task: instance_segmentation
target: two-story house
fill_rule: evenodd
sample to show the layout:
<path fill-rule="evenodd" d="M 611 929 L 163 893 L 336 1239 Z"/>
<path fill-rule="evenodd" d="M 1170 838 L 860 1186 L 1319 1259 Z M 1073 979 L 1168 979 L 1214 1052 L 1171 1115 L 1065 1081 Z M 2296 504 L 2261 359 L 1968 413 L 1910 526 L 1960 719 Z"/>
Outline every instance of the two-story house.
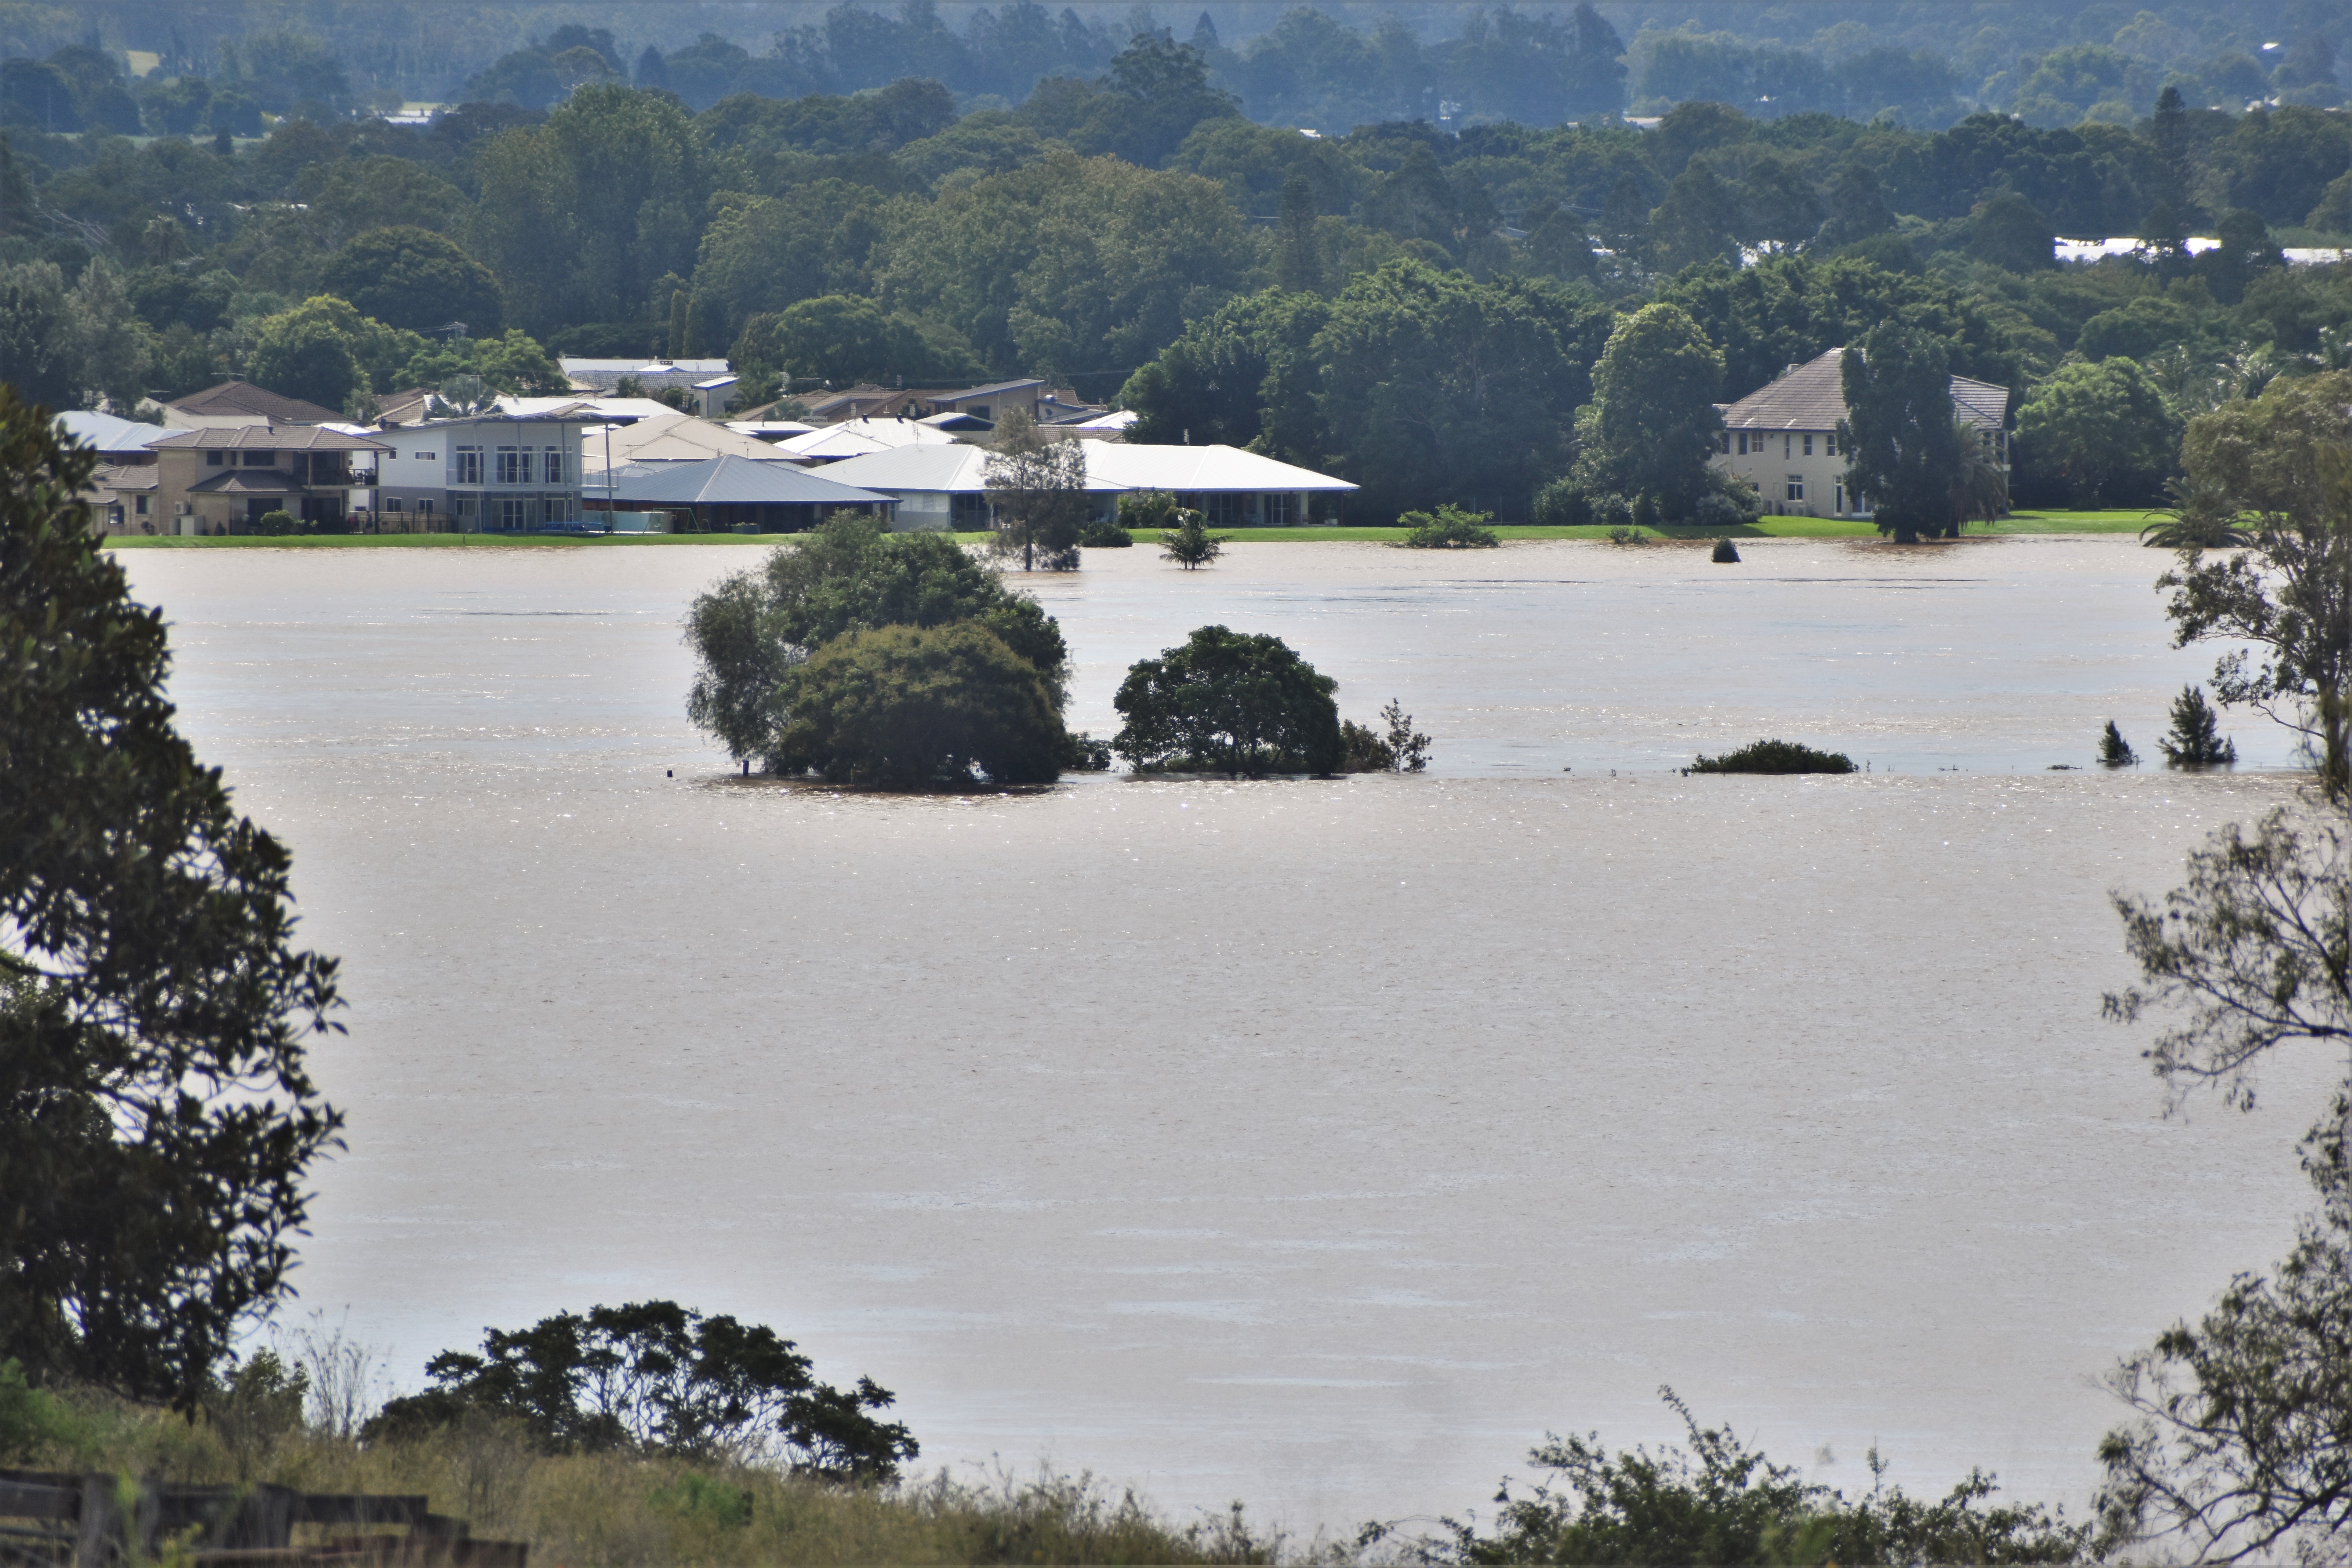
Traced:
<path fill-rule="evenodd" d="M 1743 479 L 1759 489 L 1768 511 L 1790 515 L 1868 517 L 1873 510 L 1868 498 L 1849 493 L 1846 459 L 1835 433 L 1847 413 L 1842 384 L 1842 348 L 1832 348 L 1805 364 L 1791 365 L 1767 386 L 1720 409 L 1725 425 L 1713 462 Z M 1954 374 L 1950 385 L 1956 416 L 1975 428 L 2006 477 L 2010 464 L 2005 426 L 2008 388 Z"/>
<path fill-rule="evenodd" d="M 605 422 L 585 404 L 531 413 L 499 412 L 378 430 L 373 438 L 386 449 L 379 465 L 374 506 L 385 523 L 414 531 L 520 532 L 582 517 L 583 428 Z"/>
<path fill-rule="evenodd" d="M 352 506 L 353 490 L 363 490 L 384 447 L 373 441 L 320 426 L 260 424 L 231 428 L 190 428 L 158 437 L 147 445 L 155 458 L 152 468 L 121 470 L 123 489 L 107 500 L 161 534 L 207 535 L 242 532 L 268 512 L 281 510 L 324 529 L 341 530 Z M 150 531 L 133 523 L 126 531 Z"/>

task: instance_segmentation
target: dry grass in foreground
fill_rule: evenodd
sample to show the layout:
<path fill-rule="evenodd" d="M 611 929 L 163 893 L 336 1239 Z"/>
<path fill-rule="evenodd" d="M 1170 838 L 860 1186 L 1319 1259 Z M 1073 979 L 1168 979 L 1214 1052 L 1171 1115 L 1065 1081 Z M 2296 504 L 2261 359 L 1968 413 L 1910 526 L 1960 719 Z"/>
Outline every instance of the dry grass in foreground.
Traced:
<path fill-rule="evenodd" d="M 1084 1477 L 1002 1472 L 974 1483 L 939 1475 L 877 1489 L 831 1487 L 756 1468 L 617 1455 L 551 1457 L 538 1452 L 514 1426 L 485 1421 L 453 1426 L 415 1443 L 370 1445 L 300 1425 L 279 1427 L 234 1409 L 194 1422 L 100 1394 L 58 1397 L 39 1433 L 20 1433 L 0 1462 L 48 1469 L 113 1471 L 170 1484 L 277 1484 L 307 1491 L 425 1494 L 430 1510 L 467 1519 L 474 1536 L 528 1542 L 534 1568 L 604 1568 L 698 1563 L 1258 1563 L 1295 1555 L 1278 1538 L 1253 1535 L 1239 1511 L 1179 1526 L 1138 1498 Z"/>

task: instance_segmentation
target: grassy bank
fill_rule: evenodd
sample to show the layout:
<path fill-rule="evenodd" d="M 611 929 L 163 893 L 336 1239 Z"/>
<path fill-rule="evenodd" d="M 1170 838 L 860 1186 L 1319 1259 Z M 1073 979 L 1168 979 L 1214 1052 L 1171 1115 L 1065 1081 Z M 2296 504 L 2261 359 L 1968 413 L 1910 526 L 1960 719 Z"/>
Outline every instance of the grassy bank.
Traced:
<path fill-rule="evenodd" d="M 204 537 L 200 538 L 110 535 L 105 542 L 109 549 L 560 549 L 772 545 L 785 536 L 718 533 L 588 536 L 444 534 Z M 1736 538 L 1876 538 L 1874 526 L 1861 520 L 1768 515 L 1754 524 L 1728 529 L 1646 528 L 1637 531 L 1646 539 L 1704 542 L 1727 534 Z M 2104 534 L 2137 533 L 2150 520 L 2142 510 L 2074 511 L 2021 511 L 1992 525 L 1971 524 L 1968 536 L 2075 533 Z M 1239 528 L 1226 531 L 1233 545 L 1271 542 L 1397 542 L 1404 531 L 1391 527 Z M 1505 541 L 1557 540 L 1606 541 L 1611 531 L 1602 527 L 1506 526 L 1495 530 Z M 1129 531 L 1139 548 L 1156 548 L 1158 536 L 1150 531 Z M 988 534 L 970 532 L 953 536 L 968 544 L 986 542 Z"/>
<path fill-rule="evenodd" d="M 1281 1543 L 1251 1537 L 1237 1515 L 1177 1524 L 1135 1498 L 1080 1479 L 1002 1475 L 968 1484 L 939 1476 L 879 1490 L 826 1487 L 750 1467 L 608 1455 L 545 1457 L 522 1441 L 512 1427 L 484 1424 L 445 1430 L 425 1442 L 366 1446 L 299 1426 L 272 1435 L 233 1418 L 217 1426 L 95 1394 L 67 1395 L 65 1429 L 0 1461 L 78 1473 L 106 1471 L 175 1485 L 277 1484 L 309 1492 L 425 1495 L 430 1510 L 467 1519 L 473 1537 L 528 1542 L 531 1562 L 592 1568 L 689 1563 L 1210 1563 L 1272 1562 Z"/>

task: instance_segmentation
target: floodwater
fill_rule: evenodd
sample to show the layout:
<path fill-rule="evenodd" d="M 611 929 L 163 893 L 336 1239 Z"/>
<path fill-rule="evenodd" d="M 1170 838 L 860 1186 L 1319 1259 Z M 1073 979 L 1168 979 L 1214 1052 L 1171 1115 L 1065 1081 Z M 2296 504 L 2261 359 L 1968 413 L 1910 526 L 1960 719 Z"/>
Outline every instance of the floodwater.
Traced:
<path fill-rule="evenodd" d="M 1247 544 L 1196 574 L 1137 548 L 1037 585 L 1076 651 L 1074 720 L 1105 733 L 1122 668 L 1207 621 L 1279 633 L 1340 683 L 1343 711 L 1364 721 L 1394 694 L 1437 742 L 1428 776 L 1246 784 L 1081 779 L 1043 793 L 903 799 L 742 782 L 683 721 L 685 603 L 752 549 L 126 552 L 134 587 L 172 618 L 184 724 L 251 812 L 293 846 L 308 941 L 342 956 L 349 1035 L 320 1049 L 320 1077 L 350 1114 L 349 1151 L 324 1169 L 299 1287 L 417 1386 L 426 1355 L 557 1310 L 659 1295 L 778 1326 L 840 1382 L 866 1373 L 898 1391 L 929 1461 L 1092 1468 L 1181 1510 L 1239 1500 L 1295 1531 L 1474 1508 L 1548 1427 L 1628 1442 L 1675 1436 L 1659 1384 L 1830 1483 L 1858 1488 L 1874 1440 L 1907 1485 L 1940 1489 L 1981 1463 L 2019 1495 L 2083 1505 L 2114 1405 L 2092 1381 L 2117 1356 L 2284 1248 L 2302 1194 L 2292 1154 L 2330 1064 L 2273 1071 L 2262 1111 L 2164 1118 L 2135 1034 L 2099 1021 L 2098 993 L 2128 980 L 2107 890 L 2161 891 L 2203 833 L 2286 796 L 2284 744 L 2242 722 L 2236 774 L 2074 772 L 2108 716 L 2150 753 L 2168 700 L 2211 655 L 2167 649 L 2151 553 L 2125 540 L 2009 540 L 1912 552 L 1828 542 L 1748 542 L 1736 568 L 1688 550 L 1558 543 L 1434 559 L 1376 546 Z M 1762 734 L 1847 749 L 1873 771 L 1848 778 L 1681 777 L 1672 766 Z"/>

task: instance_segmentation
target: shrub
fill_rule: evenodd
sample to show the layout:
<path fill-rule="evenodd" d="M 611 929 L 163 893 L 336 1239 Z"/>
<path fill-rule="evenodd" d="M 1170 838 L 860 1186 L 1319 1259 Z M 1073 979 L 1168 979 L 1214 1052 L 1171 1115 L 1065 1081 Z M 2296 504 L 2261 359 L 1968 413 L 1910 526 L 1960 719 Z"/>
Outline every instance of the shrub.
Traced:
<path fill-rule="evenodd" d="M 1142 490 L 1119 494 L 1117 504 L 1117 523 L 1121 529 L 1144 531 L 1171 529 L 1179 525 L 1182 510 L 1173 495 L 1164 491 Z"/>
<path fill-rule="evenodd" d="M 1591 496 L 1590 502 L 1591 522 L 1596 525 L 1612 528 L 1630 528 L 1635 521 L 1633 507 L 1622 495 L 1612 492 Z"/>
<path fill-rule="evenodd" d="M 1536 494 L 1530 507 L 1530 521 L 1539 527 L 1570 527 L 1589 525 L 1594 521 L 1592 502 L 1580 487 L 1569 478 L 1561 478 L 1544 485 Z"/>
<path fill-rule="evenodd" d="M 251 525 L 251 531 L 265 536 L 285 536 L 307 531 L 291 513 L 282 510 L 274 510 L 265 513 Z"/>
<path fill-rule="evenodd" d="M 1491 513 L 1465 511 L 1450 504 L 1442 504 L 1435 513 L 1410 510 L 1399 516 L 1399 523 L 1409 531 L 1400 543 L 1402 547 L 1449 549 L 1499 547 L 1498 537 L 1487 524 L 1491 520 Z"/>
<path fill-rule="evenodd" d="M 1685 1426 L 1688 1445 L 1610 1454 L 1594 1436 L 1549 1438 L 1528 1458 L 1547 1473 L 1515 1494 L 1506 1479 L 1491 1533 L 1481 1536 L 1475 1524 L 1442 1519 L 1439 1535 L 1404 1542 L 1406 1560 L 1464 1563 L 2021 1563 L 2076 1562 L 2090 1545 L 2090 1531 L 2037 1506 L 1979 1508 L 1997 1489 L 1991 1477 L 1975 1469 L 1943 1499 L 1930 1502 L 1882 1485 L 1886 1467 L 1874 1447 L 1868 1458 L 1877 1486 L 1854 1500 L 1747 1447 L 1728 1429 L 1703 1429 L 1670 1388 L 1660 1393 Z M 1370 1546 L 1391 1535 L 1392 1525 L 1367 1525 L 1359 1546 Z"/>
<path fill-rule="evenodd" d="M 1332 694 L 1338 683 L 1316 671 L 1277 637 L 1235 633 L 1219 625 L 1198 628 L 1184 645 L 1133 665 L 1114 700 L 1126 723 L 1111 744 L 1139 771 L 1196 770 L 1259 776 L 1273 773 L 1329 773 L 1344 764 L 1347 751 Z"/>
<path fill-rule="evenodd" d="M 1081 731 L 1066 733 L 1061 761 L 1064 772 L 1106 772 L 1111 766 L 1111 749 L 1108 742 Z"/>
<path fill-rule="evenodd" d="M 1227 536 L 1206 533 L 1202 513 L 1181 508 L 1176 514 L 1181 521 L 1177 529 L 1160 534 L 1164 559 L 1179 562 L 1188 572 L 1212 563 L 1222 553 L 1222 546 Z"/>
<path fill-rule="evenodd" d="M 1116 522 L 1091 518 L 1081 527 L 1077 542 L 1083 548 L 1131 548 L 1134 541 L 1126 528 Z"/>
<path fill-rule="evenodd" d="M 1710 468 L 1706 487 L 1694 503 L 1693 521 L 1700 526 L 1720 528 L 1753 525 L 1766 510 L 1760 493 L 1750 484 L 1729 471 Z"/>
<path fill-rule="evenodd" d="M 2124 737 L 2114 721 L 2110 720 L 2106 723 L 2098 746 L 2098 760 L 2103 765 L 2113 768 L 2135 765 L 2140 760 Z"/>
<path fill-rule="evenodd" d="M 2218 711 L 2207 701 L 2198 686 L 2187 685 L 2170 707 L 2170 732 L 2158 742 L 2170 767 L 2197 768 L 2236 763 L 2235 743 L 2219 735 Z"/>
<path fill-rule="evenodd" d="M 778 761 L 786 773 L 812 770 L 833 781 L 890 785 L 971 783 L 977 773 L 998 784 L 1050 782 L 1057 776 L 1067 741 L 1047 679 L 982 624 L 967 622 L 934 628 L 892 626 L 849 633 L 821 647 L 808 660 L 786 672 L 782 684 L 791 716 L 778 738 Z"/>
<path fill-rule="evenodd" d="M 1607 537 L 1611 543 L 1620 546 L 1637 546 L 1645 544 L 1649 538 L 1638 528 L 1627 524 L 1610 528 Z"/>
<path fill-rule="evenodd" d="M 1711 562 L 1717 563 L 1738 563 L 1741 559 L 1735 542 L 1728 536 L 1716 539 L 1711 553 Z"/>
<path fill-rule="evenodd" d="M 1794 742 L 1760 740 L 1741 749 L 1713 759 L 1702 754 L 1685 772 L 1697 773 L 1790 774 L 1809 773 L 1850 773 L 1856 770 L 1847 754 L 1822 752 Z"/>
<path fill-rule="evenodd" d="M 1345 755 L 1339 771 L 1350 773 L 1370 773 L 1390 771 L 1393 763 L 1393 754 L 1380 735 L 1370 728 L 1344 719 L 1341 723 L 1341 736 Z"/>

